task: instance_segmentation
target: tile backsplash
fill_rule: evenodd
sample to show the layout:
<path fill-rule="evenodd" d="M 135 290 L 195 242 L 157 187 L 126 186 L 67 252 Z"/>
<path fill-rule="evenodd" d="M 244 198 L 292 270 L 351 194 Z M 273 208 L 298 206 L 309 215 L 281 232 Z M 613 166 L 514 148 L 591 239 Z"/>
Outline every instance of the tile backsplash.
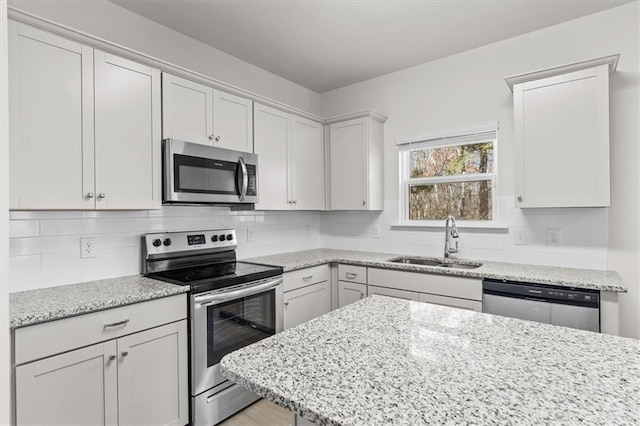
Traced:
<path fill-rule="evenodd" d="M 141 236 L 146 232 L 235 227 L 238 235 L 238 257 L 242 258 L 323 247 L 432 256 L 442 256 L 444 241 L 443 228 L 412 229 L 391 226 L 398 221 L 398 201 L 386 201 L 384 212 L 233 212 L 226 208 L 173 206 L 151 211 L 84 212 L 78 211 L 29 211 L 11 212 L 10 231 L 10 292 L 141 273 Z M 607 209 L 546 209 L 524 210 L 511 208 L 504 215 L 510 229 L 460 229 L 460 257 L 487 260 L 599 269 L 607 269 Z M 93 237 L 95 258 L 80 258 L 80 237 Z M 548 229 L 558 229 L 560 233 L 560 247 L 547 245 Z M 515 230 L 525 235 L 526 245 L 515 245 Z M 250 227 L 253 241 L 247 241 Z M 379 238 L 374 238 L 374 227 L 377 231 Z"/>

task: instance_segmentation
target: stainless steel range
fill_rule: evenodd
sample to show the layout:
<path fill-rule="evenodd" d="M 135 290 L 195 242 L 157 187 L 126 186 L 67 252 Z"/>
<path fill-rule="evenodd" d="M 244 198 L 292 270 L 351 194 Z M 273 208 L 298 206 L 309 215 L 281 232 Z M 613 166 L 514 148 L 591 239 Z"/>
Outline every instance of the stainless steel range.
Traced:
<path fill-rule="evenodd" d="M 282 268 L 237 261 L 235 250 L 237 246 L 235 230 L 230 229 L 183 232 L 151 233 L 144 236 L 144 272 L 149 277 L 178 285 L 190 285 L 190 326 L 191 424 L 197 426 L 210 426 L 216 424 L 255 401 L 260 397 L 224 379 L 220 373 L 219 362 L 224 355 L 274 334 L 282 330 Z"/>

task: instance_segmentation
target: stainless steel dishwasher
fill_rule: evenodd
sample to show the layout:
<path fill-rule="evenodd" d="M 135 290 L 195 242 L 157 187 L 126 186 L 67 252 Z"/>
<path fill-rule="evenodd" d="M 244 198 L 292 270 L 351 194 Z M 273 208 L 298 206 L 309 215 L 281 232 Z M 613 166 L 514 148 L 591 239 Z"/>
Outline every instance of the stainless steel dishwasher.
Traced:
<path fill-rule="evenodd" d="M 600 332 L 600 295 L 598 290 L 588 290 L 503 280 L 496 280 L 484 279 L 483 284 L 483 312 L 492 314 L 591 331 Z"/>

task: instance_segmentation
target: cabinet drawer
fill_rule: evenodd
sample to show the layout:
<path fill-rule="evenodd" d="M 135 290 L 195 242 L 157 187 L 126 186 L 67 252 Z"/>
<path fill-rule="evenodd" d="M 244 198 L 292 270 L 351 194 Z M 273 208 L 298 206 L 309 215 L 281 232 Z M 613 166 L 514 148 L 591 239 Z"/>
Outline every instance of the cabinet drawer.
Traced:
<path fill-rule="evenodd" d="M 419 293 L 419 301 L 433 304 L 459 308 L 471 310 L 478 312 L 482 312 L 482 302 L 473 300 L 463 299 L 451 297 L 428 294 Z"/>
<path fill-rule="evenodd" d="M 405 290 L 373 286 L 368 286 L 367 294 L 370 296 L 375 294 L 377 295 L 381 295 L 403 299 L 417 301 L 419 300 L 419 293 L 414 292 Z"/>
<path fill-rule="evenodd" d="M 346 281 L 367 284 L 367 268 L 361 266 L 347 265 L 340 264 L 338 267 L 338 279 L 341 281 Z"/>
<path fill-rule="evenodd" d="M 309 285 L 330 280 L 331 272 L 330 266 L 327 264 L 298 270 L 285 273 L 284 278 L 283 291 L 285 292 L 297 289 Z"/>
<path fill-rule="evenodd" d="M 186 293 L 173 296 L 120 307 L 16 329 L 14 338 L 15 352 L 15 364 L 17 365 L 99 342 L 108 340 L 183 319 L 187 318 L 187 306 Z M 121 325 L 108 326 L 117 323 Z"/>
<path fill-rule="evenodd" d="M 417 292 L 482 301 L 482 279 L 466 278 L 433 274 L 417 273 L 392 270 L 368 268 L 368 284 Z"/>

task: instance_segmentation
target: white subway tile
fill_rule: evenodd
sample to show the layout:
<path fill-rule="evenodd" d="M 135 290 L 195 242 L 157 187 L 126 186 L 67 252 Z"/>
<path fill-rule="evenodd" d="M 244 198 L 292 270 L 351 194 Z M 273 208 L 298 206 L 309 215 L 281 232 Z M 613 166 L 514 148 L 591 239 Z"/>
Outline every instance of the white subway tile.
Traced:
<path fill-rule="evenodd" d="M 9 251 L 11 256 L 45 253 L 60 252 L 74 250 L 79 247 L 79 237 L 58 236 L 56 237 L 41 237 L 19 238 L 11 238 L 9 244 L 10 248 Z"/>
<path fill-rule="evenodd" d="M 56 286 L 81 282 L 82 278 L 80 269 L 61 269 L 50 271 L 34 271 L 15 275 L 10 277 L 9 288 L 9 292 L 16 292 Z"/>
<path fill-rule="evenodd" d="M 140 274 L 141 272 L 141 266 L 140 262 L 134 260 L 134 261 L 121 262 L 104 264 L 93 265 L 85 267 L 83 266 L 81 270 L 81 276 L 83 281 L 90 281 L 124 276 Z"/>
<path fill-rule="evenodd" d="M 25 237 L 34 237 L 40 235 L 40 222 L 37 220 L 11 220 L 9 223 L 10 227 L 9 230 L 9 234 L 10 238 Z"/>
<path fill-rule="evenodd" d="M 112 219 L 92 219 L 66 220 L 41 220 L 41 234 L 44 236 L 71 235 L 83 235 L 90 234 L 111 233 L 116 231 L 116 221 Z"/>
<path fill-rule="evenodd" d="M 11 276 L 16 275 L 38 271 L 39 271 L 41 266 L 40 259 L 40 255 L 35 255 L 17 256 L 13 256 L 9 258 L 9 269 Z"/>
<path fill-rule="evenodd" d="M 51 219 L 77 219 L 82 218 L 82 211 L 10 211 L 10 220 L 28 220 Z"/>

